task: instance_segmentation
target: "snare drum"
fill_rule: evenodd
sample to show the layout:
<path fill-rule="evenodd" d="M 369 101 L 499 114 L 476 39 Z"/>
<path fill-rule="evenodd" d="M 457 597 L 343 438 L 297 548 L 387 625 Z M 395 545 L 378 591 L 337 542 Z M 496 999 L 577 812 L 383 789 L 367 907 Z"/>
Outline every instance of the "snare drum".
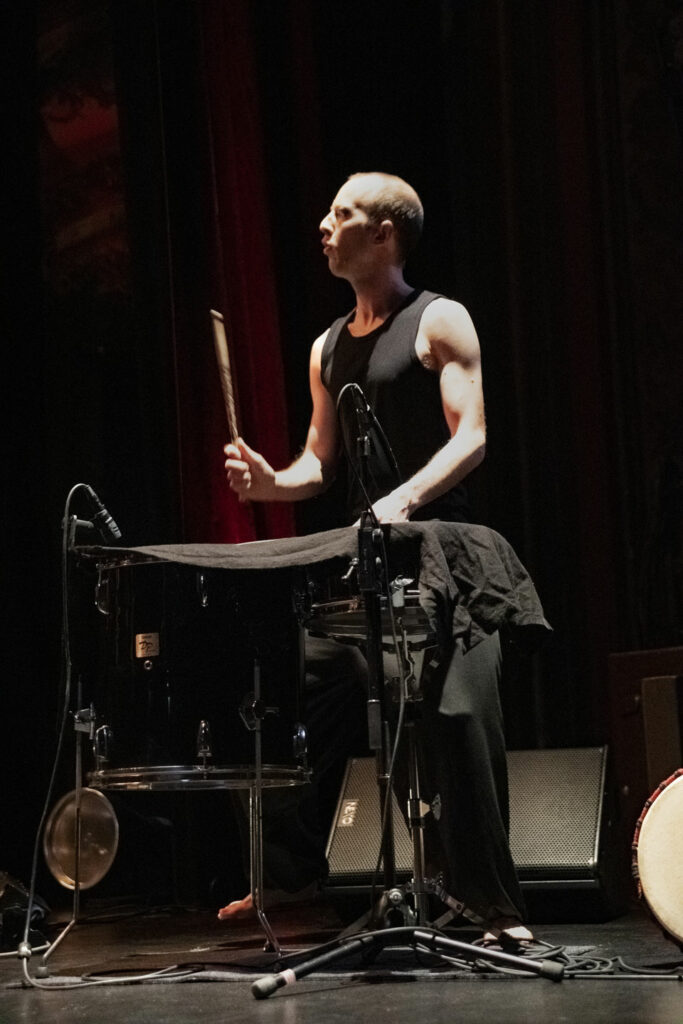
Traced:
<path fill-rule="evenodd" d="M 683 949 L 683 819 L 683 767 L 662 783 L 647 801 L 635 829 L 632 850 L 632 872 L 638 884 L 639 896 L 645 900 L 650 911 L 670 939 Z"/>
<path fill-rule="evenodd" d="M 204 569 L 168 562 L 142 560 L 99 565 L 96 598 L 100 653 L 89 696 L 95 708 L 94 769 L 88 776 L 89 786 L 105 790 L 167 790 L 250 787 L 255 779 L 255 723 L 260 721 L 264 786 L 290 786 L 307 781 L 309 774 L 303 765 L 305 731 L 299 721 L 301 677 L 299 628 L 292 604 L 288 573 L 279 571 Z M 255 706 L 254 693 L 258 687 L 262 701 Z M 259 661 L 258 678 L 254 674 L 255 658 Z"/>
<path fill-rule="evenodd" d="M 363 596 L 358 595 L 349 598 L 313 603 L 305 625 L 312 634 L 345 642 L 362 643 L 367 637 L 365 602 Z M 383 650 L 394 650 L 394 632 L 401 636 L 401 624 L 411 647 L 416 650 L 433 645 L 434 636 L 426 615 L 420 604 L 418 591 L 406 591 L 403 596 L 404 605 L 391 608 L 385 595 L 380 596 L 380 608 Z"/>
<path fill-rule="evenodd" d="M 312 635 L 336 640 L 343 643 L 362 645 L 367 637 L 365 599 L 358 589 L 355 569 L 338 562 L 326 564 L 315 571 L 309 567 L 303 588 L 299 586 L 299 605 L 301 621 Z M 435 634 L 420 602 L 418 589 L 407 589 L 414 580 L 405 578 L 403 588 L 395 585 L 403 577 L 397 572 L 389 586 L 392 597 L 391 605 L 385 594 L 380 595 L 380 614 L 383 650 L 394 651 L 394 632 L 399 637 L 403 628 L 412 650 L 420 650 L 435 645 Z"/>

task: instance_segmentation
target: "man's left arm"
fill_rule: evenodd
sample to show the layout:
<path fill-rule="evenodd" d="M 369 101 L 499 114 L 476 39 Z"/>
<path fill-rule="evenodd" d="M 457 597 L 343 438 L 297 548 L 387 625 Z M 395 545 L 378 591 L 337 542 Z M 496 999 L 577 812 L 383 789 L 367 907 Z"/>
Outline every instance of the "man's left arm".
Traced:
<path fill-rule="evenodd" d="M 427 306 L 423 315 L 416 343 L 417 354 L 427 369 L 438 373 L 443 412 L 450 432 L 450 440 L 438 450 L 424 467 L 388 495 L 375 503 L 373 507 L 379 520 L 385 522 L 407 521 L 416 510 L 449 490 L 465 478 L 484 458 L 486 436 L 479 342 L 470 316 L 462 304 L 440 297 Z"/>

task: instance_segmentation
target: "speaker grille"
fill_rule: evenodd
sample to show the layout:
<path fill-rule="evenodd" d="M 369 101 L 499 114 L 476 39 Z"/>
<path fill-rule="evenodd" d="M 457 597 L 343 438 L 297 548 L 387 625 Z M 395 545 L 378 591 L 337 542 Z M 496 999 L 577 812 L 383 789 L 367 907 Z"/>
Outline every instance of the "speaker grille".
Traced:
<path fill-rule="evenodd" d="M 594 873 L 597 867 L 605 772 L 606 747 L 551 750 L 512 751 L 508 753 L 508 768 L 510 788 L 510 843 L 513 856 L 521 876 L 533 872 L 582 875 Z"/>
<path fill-rule="evenodd" d="M 374 760 L 370 758 L 357 758 L 349 761 L 328 845 L 329 878 L 331 883 L 341 885 L 368 884 L 375 867 L 379 853 L 381 830 L 380 802 Z M 410 877 L 412 873 L 412 846 L 404 820 L 394 795 L 392 803 L 394 822 L 396 874 L 402 880 Z"/>
<path fill-rule="evenodd" d="M 510 796 L 510 847 L 522 884 L 537 885 L 545 879 L 554 888 L 563 882 L 596 884 L 600 844 L 607 747 L 512 751 L 507 754 Z M 334 822 L 328 842 L 329 884 L 348 887 L 368 885 L 375 867 L 380 841 L 380 820 L 379 797 L 373 758 L 360 758 L 349 760 Z M 402 882 L 412 874 L 412 845 L 403 817 L 394 798 L 395 859 L 398 879 Z"/>

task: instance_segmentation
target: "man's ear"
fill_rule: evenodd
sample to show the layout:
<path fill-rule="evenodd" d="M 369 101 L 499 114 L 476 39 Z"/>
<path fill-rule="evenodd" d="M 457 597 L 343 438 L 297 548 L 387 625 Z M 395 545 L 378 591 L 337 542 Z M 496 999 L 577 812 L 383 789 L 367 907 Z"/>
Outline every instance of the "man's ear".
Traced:
<path fill-rule="evenodd" d="M 395 233 L 395 228 L 391 220 L 386 219 L 375 225 L 374 232 L 374 241 L 378 244 L 382 244 L 388 241 Z"/>

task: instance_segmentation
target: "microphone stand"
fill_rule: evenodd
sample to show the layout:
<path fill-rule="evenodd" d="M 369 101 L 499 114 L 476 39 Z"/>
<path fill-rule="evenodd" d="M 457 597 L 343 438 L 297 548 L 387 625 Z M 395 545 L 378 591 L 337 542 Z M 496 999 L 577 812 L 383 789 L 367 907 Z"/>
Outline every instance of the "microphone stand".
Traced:
<path fill-rule="evenodd" d="M 390 733 L 385 711 L 381 609 L 383 532 L 368 498 L 369 419 L 364 409 L 357 406 L 359 427 L 357 446 L 360 484 L 369 506 L 361 513 L 358 534 L 358 581 L 364 604 L 366 625 L 368 676 L 368 694 L 367 707 L 369 746 L 375 753 L 382 820 L 385 824 L 382 846 L 384 893 L 370 912 L 342 931 L 333 947 L 323 946 L 295 966 L 261 978 L 252 983 L 251 990 L 256 999 L 266 999 L 280 988 L 353 953 L 362 953 L 364 963 L 372 961 L 386 948 L 410 946 L 427 950 L 448 960 L 450 954 L 465 955 L 473 964 L 473 969 L 483 970 L 488 962 L 558 982 L 564 977 L 564 965 L 550 960 L 528 959 L 503 951 L 491 950 L 445 937 L 436 926 L 426 925 L 428 891 L 423 877 L 424 863 L 422 847 L 424 820 L 420 806 L 413 712 L 408 719 L 409 771 L 409 809 L 413 836 L 415 913 L 406 903 L 405 894 L 396 884 L 392 794 L 389 783 Z"/>
<path fill-rule="evenodd" d="M 365 650 L 368 667 L 368 687 L 367 710 L 369 748 L 375 755 L 377 783 L 379 788 L 381 821 L 385 823 L 382 839 L 382 857 L 384 884 L 384 895 L 370 917 L 370 924 L 381 924 L 388 905 L 387 894 L 395 891 L 396 881 L 395 850 L 393 819 L 393 804 L 389 778 L 390 744 L 389 724 L 384 714 L 384 675 L 381 614 L 382 568 L 381 546 L 383 542 L 382 529 L 367 498 L 368 506 L 361 514 L 358 535 L 358 582 L 364 605 L 367 645 Z M 359 433 L 357 439 L 357 450 L 360 482 L 363 494 L 368 495 L 368 461 L 370 450 L 370 441 L 367 418 L 359 416 Z"/>

